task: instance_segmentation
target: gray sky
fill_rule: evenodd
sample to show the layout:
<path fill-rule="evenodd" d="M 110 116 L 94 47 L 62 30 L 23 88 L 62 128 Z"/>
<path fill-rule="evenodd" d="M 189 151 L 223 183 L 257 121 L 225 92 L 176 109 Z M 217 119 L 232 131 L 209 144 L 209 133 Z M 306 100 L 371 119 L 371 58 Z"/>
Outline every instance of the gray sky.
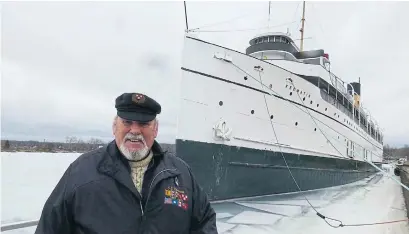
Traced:
<path fill-rule="evenodd" d="M 64 141 L 66 136 L 89 137 L 98 137 L 107 140 L 111 139 L 111 122 L 115 114 L 114 99 L 123 92 L 143 92 L 158 100 L 162 106 L 163 112 L 159 117 L 160 121 L 159 142 L 171 142 L 175 140 L 182 47 L 185 24 L 183 2 L 174 2 L 17 2 L 1 3 L 1 49 L 2 54 L 1 75 L 1 138 Z M 307 2 L 305 33 L 305 49 L 324 49 L 330 56 L 333 72 L 345 81 L 357 81 L 361 76 L 362 90 L 362 102 L 385 130 L 385 142 L 394 145 L 409 143 L 409 124 L 405 121 L 409 115 L 409 78 L 405 69 L 409 63 L 409 54 L 407 22 L 409 22 L 409 2 Z M 189 29 L 242 17 L 232 21 L 214 26 L 201 28 L 204 30 L 225 30 L 261 28 L 268 26 L 268 2 L 187 2 Z M 285 25 L 273 28 L 269 31 L 286 31 L 288 27 L 295 40 L 300 38 L 299 31 L 302 8 L 302 2 L 272 2 L 270 26 Z M 250 38 L 263 30 L 235 32 L 202 32 L 198 34 L 199 38 L 244 52 Z"/>

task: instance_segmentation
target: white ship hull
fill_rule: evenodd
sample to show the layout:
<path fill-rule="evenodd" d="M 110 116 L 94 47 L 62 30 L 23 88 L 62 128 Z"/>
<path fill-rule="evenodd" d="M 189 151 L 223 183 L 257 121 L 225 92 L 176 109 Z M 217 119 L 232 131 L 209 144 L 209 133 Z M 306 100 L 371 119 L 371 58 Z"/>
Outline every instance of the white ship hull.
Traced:
<path fill-rule="evenodd" d="M 320 66 L 287 61 L 271 61 L 267 62 L 245 54 L 187 36 L 184 45 L 182 68 L 181 95 L 178 119 L 176 149 L 178 156 L 184 159 L 191 165 L 193 172 L 213 200 L 237 197 L 296 191 L 283 158 L 284 156 L 303 190 L 332 186 L 353 182 L 374 173 L 375 169 L 366 162 L 382 163 L 382 144 L 375 140 L 344 113 L 323 99 L 320 89 L 302 76 L 315 76 L 330 82 L 328 73 Z M 217 129 L 220 137 L 215 136 Z"/>

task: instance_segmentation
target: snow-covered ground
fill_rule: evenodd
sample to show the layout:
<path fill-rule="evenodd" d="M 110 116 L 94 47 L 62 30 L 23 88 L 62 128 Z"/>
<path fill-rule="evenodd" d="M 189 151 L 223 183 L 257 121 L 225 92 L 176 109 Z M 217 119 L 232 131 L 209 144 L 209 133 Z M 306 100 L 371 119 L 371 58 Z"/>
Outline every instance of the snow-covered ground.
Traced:
<path fill-rule="evenodd" d="M 409 234 L 409 226 L 407 221 L 405 222 L 370 226 L 333 228 L 317 215 L 304 198 L 304 195 L 318 211 L 325 216 L 340 220 L 346 225 L 350 224 L 371 223 L 406 219 L 406 211 L 401 188 L 398 184 L 388 177 L 380 175 L 350 185 L 310 192 L 303 194 L 294 194 L 267 196 L 262 198 L 219 203 L 213 205 L 218 214 L 218 228 L 220 233 L 232 233 L 239 234 L 243 233 L 262 234 L 286 233 L 290 234 L 328 233 L 369 234 Z M 338 226 L 340 222 L 328 221 L 333 225 Z"/>
<path fill-rule="evenodd" d="M 350 185 L 313 191 L 302 194 L 290 194 L 270 196 L 232 201 L 212 203 L 217 213 L 217 222 L 219 233 L 239 233 L 262 234 L 287 233 L 296 234 L 301 233 L 306 234 L 310 233 L 385 234 L 409 234 L 409 227 L 408 222 L 396 223 L 372 226 L 331 228 L 320 218 L 313 211 L 302 196 L 306 196 L 317 210 L 326 216 L 341 220 L 345 224 L 368 223 L 407 219 L 401 187 L 386 176 L 378 175 Z M 44 202 L 62 174 L 71 162 L 77 158 L 79 154 L 20 153 L 9 153 L 1 152 L 1 175 L 2 179 L 1 194 L 1 224 L 27 220 L 33 220 L 38 219 Z M 34 233 L 35 227 L 4 232 L 12 234 Z"/>

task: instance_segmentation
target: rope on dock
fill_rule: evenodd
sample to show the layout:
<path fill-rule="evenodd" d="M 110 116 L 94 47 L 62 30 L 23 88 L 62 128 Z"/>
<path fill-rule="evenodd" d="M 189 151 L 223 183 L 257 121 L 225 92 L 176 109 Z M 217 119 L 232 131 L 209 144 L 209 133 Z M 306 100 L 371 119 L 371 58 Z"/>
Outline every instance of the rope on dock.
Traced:
<path fill-rule="evenodd" d="M 2 224 L 1 227 L 1 232 L 24 228 L 28 227 L 35 226 L 38 224 L 39 220 L 33 220 L 29 221 L 25 221 L 17 222 L 6 224 Z"/>

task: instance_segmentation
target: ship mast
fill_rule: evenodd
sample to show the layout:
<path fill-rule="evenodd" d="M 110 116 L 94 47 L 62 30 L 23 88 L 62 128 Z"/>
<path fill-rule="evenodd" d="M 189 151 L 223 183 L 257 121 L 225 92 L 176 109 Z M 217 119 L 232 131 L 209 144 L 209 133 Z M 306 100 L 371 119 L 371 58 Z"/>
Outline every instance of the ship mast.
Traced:
<path fill-rule="evenodd" d="M 300 29 L 301 35 L 300 50 L 301 51 L 303 51 L 303 46 L 304 34 L 304 30 L 305 14 L 305 1 L 303 1 L 303 8 L 302 23 L 302 28 Z"/>
<path fill-rule="evenodd" d="M 186 28 L 186 32 L 188 32 L 189 31 L 188 26 L 187 10 L 186 7 L 186 1 L 184 1 L 184 5 L 185 15 Z"/>
<path fill-rule="evenodd" d="M 268 30 L 270 26 L 270 14 L 271 10 L 270 12 L 271 6 L 271 1 L 269 1 L 269 7 L 268 11 L 269 9 L 268 14 Z"/>

